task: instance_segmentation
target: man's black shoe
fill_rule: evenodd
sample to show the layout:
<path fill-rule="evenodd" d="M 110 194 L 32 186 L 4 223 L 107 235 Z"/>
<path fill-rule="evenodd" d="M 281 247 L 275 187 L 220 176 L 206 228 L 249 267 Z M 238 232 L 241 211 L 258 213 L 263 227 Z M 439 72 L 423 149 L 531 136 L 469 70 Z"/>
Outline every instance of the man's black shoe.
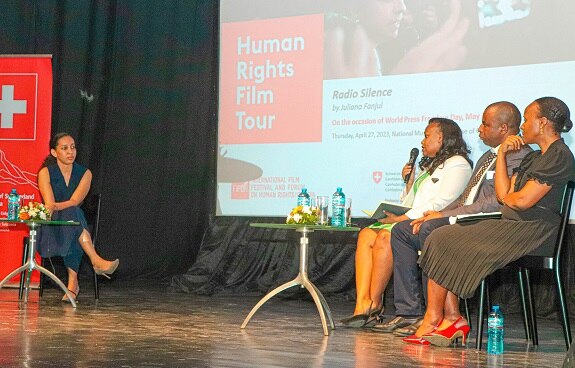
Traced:
<path fill-rule="evenodd" d="M 397 336 L 401 336 L 405 337 L 407 336 L 414 335 L 416 331 L 421 325 L 423 321 L 423 317 L 419 317 L 414 323 L 405 327 L 399 328 L 393 331 L 393 334 Z"/>
<path fill-rule="evenodd" d="M 410 318 L 406 318 L 398 316 L 390 320 L 377 324 L 371 328 L 373 331 L 385 333 L 391 333 L 396 329 L 408 326 L 412 324 L 418 320 L 418 317 Z"/>

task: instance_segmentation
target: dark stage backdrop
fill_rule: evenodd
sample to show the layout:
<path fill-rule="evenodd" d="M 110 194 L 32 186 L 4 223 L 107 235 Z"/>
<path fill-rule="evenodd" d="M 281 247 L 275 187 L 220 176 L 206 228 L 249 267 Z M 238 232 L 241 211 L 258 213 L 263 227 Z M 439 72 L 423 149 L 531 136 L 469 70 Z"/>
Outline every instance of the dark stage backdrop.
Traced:
<path fill-rule="evenodd" d="M 78 161 L 92 169 L 94 176 L 93 189 L 102 193 L 103 206 L 98 248 L 103 257 L 122 259 L 117 278 L 160 277 L 185 272 L 195 258 L 214 207 L 216 120 L 217 1 L 196 0 L 134 1 L 42 0 L 2 0 L 0 16 L 0 54 L 52 54 L 54 75 L 53 132 L 66 131 L 75 136 L 78 144 Z"/>
<path fill-rule="evenodd" d="M 285 230 L 254 228 L 249 226 L 249 221 L 270 222 L 281 222 L 283 219 L 265 218 L 251 219 L 230 217 L 218 219 L 210 229 L 205 238 L 196 261 L 186 274 L 173 276 L 172 287 L 185 292 L 207 295 L 218 293 L 238 293 L 255 292 L 263 295 L 277 286 L 294 278 L 298 271 L 299 260 L 298 247 L 300 235 L 290 230 Z M 340 298 L 355 301 L 354 257 L 357 233 L 340 233 L 317 232 L 310 234 L 309 277 L 328 298 Z M 521 313 L 517 272 L 509 269 L 505 269 L 496 272 L 489 278 L 491 302 L 501 304 L 505 313 Z M 533 284 L 537 314 L 541 316 L 555 316 L 557 311 L 556 305 L 556 291 L 552 272 L 547 270 L 533 270 L 530 275 Z M 571 306 L 575 300 L 574 273 L 575 255 L 571 248 L 575 237 L 575 226 L 569 224 L 563 257 L 566 292 Z M 304 298 L 311 299 L 306 291 L 299 288 L 294 288 L 277 296 L 281 298 Z M 385 305 L 387 313 L 393 313 L 393 288 L 391 283 L 385 292 Z M 370 224 L 368 219 L 355 219 L 359 226 Z M 476 306 L 477 294 L 471 301 L 472 308 Z M 575 314 L 571 307 L 571 315 L 575 318 Z"/>
<path fill-rule="evenodd" d="M 54 82 L 53 131 L 68 131 L 76 137 L 79 148 L 78 161 L 90 167 L 94 174 L 93 189 L 103 194 L 102 221 L 98 247 L 102 255 L 109 258 L 119 257 L 122 263 L 115 278 L 171 278 L 171 284 L 178 290 L 207 294 L 218 292 L 250 292 L 265 293 L 275 286 L 294 277 L 297 272 L 297 236 L 294 232 L 249 228 L 250 218 L 214 218 L 215 196 L 217 50 L 217 2 L 196 0 L 126 1 L 3 0 L 0 15 L 0 52 L 6 54 L 53 54 Z M 316 233 L 311 236 L 310 277 L 329 297 L 354 298 L 354 253 L 357 234 Z M 535 277 L 539 311 L 546 313 L 553 311 L 552 300 L 553 292 L 548 274 Z M 495 300 L 510 300 L 518 311 L 516 292 L 505 292 L 514 286 L 514 278 L 497 275 L 499 286 L 492 295 Z M 573 285 L 573 254 L 567 256 L 568 287 Z M 289 296 L 307 296 L 295 288 Z M 574 234 L 571 226 L 567 243 L 572 245 Z M 282 221 L 282 219 L 257 219 L 267 221 Z M 387 305 L 392 300 L 388 292 Z"/>

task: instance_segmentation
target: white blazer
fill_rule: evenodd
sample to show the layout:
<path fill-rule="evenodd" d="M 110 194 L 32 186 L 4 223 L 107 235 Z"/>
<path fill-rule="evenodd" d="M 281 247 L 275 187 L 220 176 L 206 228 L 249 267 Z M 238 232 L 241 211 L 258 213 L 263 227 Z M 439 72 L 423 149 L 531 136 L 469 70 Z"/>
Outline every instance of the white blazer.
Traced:
<path fill-rule="evenodd" d="M 468 161 L 462 156 L 457 155 L 449 158 L 441 165 L 435 169 L 434 173 L 426 178 L 419 186 L 417 193 L 413 193 L 413 185 L 407 195 L 402 197 L 402 204 L 413 207 L 405 214 L 411 219 L 422 217 L 424 212 L 429 210 L 440 211 L 461 195 L 471 177 L 472 169 Z"/>

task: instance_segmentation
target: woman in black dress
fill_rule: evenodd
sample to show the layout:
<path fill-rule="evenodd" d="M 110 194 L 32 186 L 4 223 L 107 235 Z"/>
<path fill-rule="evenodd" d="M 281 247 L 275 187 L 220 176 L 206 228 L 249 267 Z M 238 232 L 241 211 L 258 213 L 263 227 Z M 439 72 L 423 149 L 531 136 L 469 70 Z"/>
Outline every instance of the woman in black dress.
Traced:
<path fill-rule="evenodd" d="M 553 97 L 543 97 L 532 102 L 525 110 L 521 129 L 523 136 L 510 136 L 500 146 L 496 163 L 495 188 L 497 196 L 502 205 L 502 220 L 489 220 L 468 224 L 457 224 L 437 229 L 427 238 L 419 260 L 420 267 L 428 276 L 427 308 L 423 322 L 415 334 L 403 340 L 411 343 L 447 346 L 455 339 L 462 337 L 464 343 L 470 328 L 459 312 L 458 297 L 471 297 L 478 285 L 485 277 L 509 263 L 529 253 L 552 254 L 560 220 L 561 201 L 566 183 L 575 179 L 575 161 L 572 153 L 561 138 L 561 133 L 569 131 L 572 126 L 569 109 L 563 101 Z M 524 144 L 536 144 L 541 149 L 526 156 L 514 175 L 509 179 L 506 169 L 506 153 L 517 150 Z"/>

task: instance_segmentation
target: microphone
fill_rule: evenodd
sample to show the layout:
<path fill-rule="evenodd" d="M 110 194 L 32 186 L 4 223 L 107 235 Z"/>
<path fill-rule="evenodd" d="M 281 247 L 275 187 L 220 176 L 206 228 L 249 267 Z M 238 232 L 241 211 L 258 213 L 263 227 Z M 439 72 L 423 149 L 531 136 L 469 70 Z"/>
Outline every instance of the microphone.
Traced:
<path fill-rule="evenodd" d="M 411 166 L 412 171 L 405 176 L 404 179 L 404 183 L 407 183 L 409 180 L 413 171 L 415 164 L 417 158 L 419 154 L 419 149 L 417 148 L 412 148 L 409 159 L 408 164 L 409 165 Z"/>

